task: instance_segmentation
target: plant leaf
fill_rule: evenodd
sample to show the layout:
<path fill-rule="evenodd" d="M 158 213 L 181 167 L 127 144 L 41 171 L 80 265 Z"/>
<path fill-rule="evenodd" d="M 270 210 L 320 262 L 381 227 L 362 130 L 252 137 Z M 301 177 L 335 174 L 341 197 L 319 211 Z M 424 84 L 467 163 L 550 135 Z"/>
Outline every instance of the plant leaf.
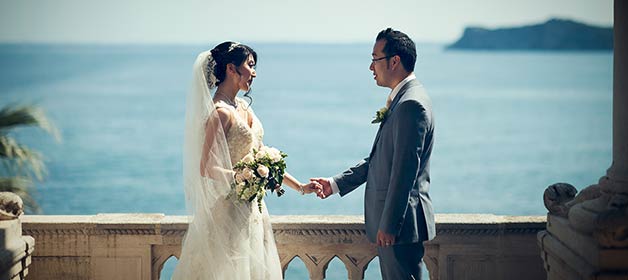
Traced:
<path fill-rule="evenodd" d="M 0 177 L 0 191 L 5 192 L 10 192 L 14 193 L 22 198 L 25 208 L 25 212 L 31 214 L 36 214 L 41 213 L 41 209 L 31 195 L 33 191 L 32 181 L 26 178 L 20 177 Z"/>

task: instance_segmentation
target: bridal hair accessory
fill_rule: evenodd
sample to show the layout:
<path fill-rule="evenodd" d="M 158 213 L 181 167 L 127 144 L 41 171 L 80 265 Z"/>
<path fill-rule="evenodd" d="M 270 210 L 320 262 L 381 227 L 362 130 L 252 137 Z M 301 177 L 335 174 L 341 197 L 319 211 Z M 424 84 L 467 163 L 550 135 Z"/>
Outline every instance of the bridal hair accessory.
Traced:
<path fill-rule="evenodd" d="M 241 44 L 239 42 L 235 42 L 232 44 L 231 45 L 228 50 L 228 52 L 230 52 L 238 46 Z"/>
<path fill-rule="evenodd" d="M 208 88 L 211 89 L 215 88 L 220 81 L 218 79 L 215 74 L 215 69 L 217 64 L 214 52 L 217 49 L 214 49 L 207 53 L 207 58 L 206 63 L 204 69 L 205 75 L 207 82 Z M 227 54 L 233 51 L 237 47 L 241 45 L 240 43 L 234 41 L 229 47 L 225 54 Z M 222 60 L 219 57 L 218 60 Z M 219 52 L 221 51 L 216 51 Z"/>
<path fill-rule="evenodd" d="M 267 191 L 276 192 L 278 197 L 282 196 L 285 192 L 281 187 L 286 167 L 286 164 L 284 159 L 287 155 L 275 148 L 264 146 L 259 151 L 253 148 L 253 153 L 248 154 L 233 167 L 235 181 L 232 185 L 232 190 L 227 199 L 234 197 L 240 201 L 253 202 L 257 197 L 258 210 L 262 213 L 262 200 Z"/>
<path fill-rule="evenodd" d="M 375 116 L 371 123 L 374 124 L 383 122 L 386 118 L 388 114 L 388 109 L 387 107 L 383 107 L 377 111 L 376 112 Z"/>
<path fill-rule="evenodd" d="M 208 52 L 205 70 L 205 74 L 207 82 L 208 88 L 211 89 L 215 88 L 218 82 L 218 81 L 214 73 L 214 70 L 216 66 L 216 62 L 214 58 L 213 57 L 212 52 Z"/>

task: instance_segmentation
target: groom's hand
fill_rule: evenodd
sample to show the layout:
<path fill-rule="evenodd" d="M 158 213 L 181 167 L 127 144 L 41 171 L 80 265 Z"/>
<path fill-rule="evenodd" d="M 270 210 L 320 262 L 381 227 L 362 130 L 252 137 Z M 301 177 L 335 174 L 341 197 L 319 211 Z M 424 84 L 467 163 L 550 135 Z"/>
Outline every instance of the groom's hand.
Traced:
<path fill-rule="evenodd" d="M 394 245 L 395 239 L 395 235 L 386 233 L 380 230 L 378 230 L 377 235 L 377 246 L 384 247 L 388 247 Z"/>
<path fill-rule="evenodd" d="M 322 192 L 322 186 L 318 183 L 314 181 L 310 181 L 310 183 L 301 185 L 301 189 L 302 189 L 304 194 L 309 194 L 315 192 L 317 195 Z"/>
<path fill-rule="evenodd" d="M 317 196 L 322 199 L 324 199 L 332 195 L 332 191 L 331 184 L 329 180 L 324 178 L 310 178 L 310 182 L 315 182 L 321 185 L 322 187 L 322 191 L 317 193 Z"/>

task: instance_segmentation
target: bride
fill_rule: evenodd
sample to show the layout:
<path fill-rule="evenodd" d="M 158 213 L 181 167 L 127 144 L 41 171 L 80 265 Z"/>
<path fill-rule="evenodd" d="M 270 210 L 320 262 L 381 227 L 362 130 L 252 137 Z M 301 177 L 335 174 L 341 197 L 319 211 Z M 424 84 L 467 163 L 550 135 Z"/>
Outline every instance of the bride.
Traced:
<path fill-rule="evenodd" d="M 194 78 L 191 92 L 187 101 L 184 152 L 184 180 L 186 203 L 191 219 L 182 246 L 181 255 L 172 279 L 282 279 L 282 271 L 266 206 L 263 201 L 261 214 L 255 201 L 249 203 L 227 198 L 234 178 L 232 167 L 253 150 L 263 146 L 263 127 L 247 102 L 236 96 L 239 91 L 249 92 L 256 74 L 255 67 L 257 59 L 257 53 L 248 46 L 233 42 L 223 42 L 210 51 L 199 54 L 193 68 Z M 286 172 L 283 183 L 302 194 L 320 191 L 320 186 L 315 183 L 303 184 Z M 210 90 L 216 88 L 212 98 Z"/>

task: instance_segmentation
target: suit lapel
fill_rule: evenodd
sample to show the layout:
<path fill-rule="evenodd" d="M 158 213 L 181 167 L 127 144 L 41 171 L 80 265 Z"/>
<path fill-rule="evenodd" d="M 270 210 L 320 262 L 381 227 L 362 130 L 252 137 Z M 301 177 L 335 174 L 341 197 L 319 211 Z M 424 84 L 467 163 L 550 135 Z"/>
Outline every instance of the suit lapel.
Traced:
<path fill-rule="evenodd" d="M 369 155 L 369 158 L 371 158 L 375 150 L 375 148 L 378 142 L 382 132 L 382 129 L 384 125 L 392 114 L 400 99 L 405 93 L 409 88 L 415 85 L 418 85 L 418 81 L 415 79 L 408 81 L 399 91 L 395 97 L 392 101 L 388 110 L 386 118 L 381 122 L 372 147 L 371 151 Z"/>
<path fill-rule="evenodd" d="M 385 123 L 383 121 L 380 125 L 378 130 L 374 141 L 372 147 L 371 151 L 369 155 L 369 158 L 372 157 L 374 151 L 377 143 L 380 137 L 383 124 Z"/>

